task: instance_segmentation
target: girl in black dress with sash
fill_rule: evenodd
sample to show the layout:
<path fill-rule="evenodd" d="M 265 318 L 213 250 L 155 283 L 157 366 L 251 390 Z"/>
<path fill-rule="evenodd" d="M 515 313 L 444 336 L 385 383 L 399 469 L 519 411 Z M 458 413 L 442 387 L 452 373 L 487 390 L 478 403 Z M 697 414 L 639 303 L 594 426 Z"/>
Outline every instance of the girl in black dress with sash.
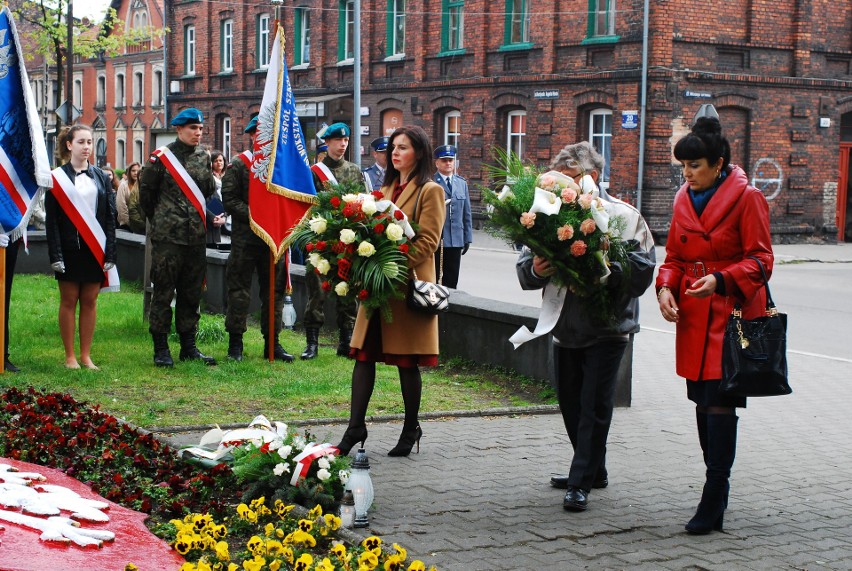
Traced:
<path fill-rule="evenodd" d="M 95 325 L 97 296 L 103 286 L 116 287 L 112 280 L 107 284 L 108 275 L 115 265 L 115 230 L 116 208 L 109 178 L 102 170 L 89 164 L 89 158 L 93 151 L 93 133 L 90 127 L 83 125 L 74 125 L 61 137 L 59 143 L 69 161 L 53 171 L 54 186 L 45 198 L 47 240 L 50 260 L 60 290 L 59 328 L 65 351 L 65 367 L 73 369 L 86 368 L 98 370 L 90 355 Z M 77 308 L 79 304 L 80 360 L 76 358 L 74 345 Z"/>

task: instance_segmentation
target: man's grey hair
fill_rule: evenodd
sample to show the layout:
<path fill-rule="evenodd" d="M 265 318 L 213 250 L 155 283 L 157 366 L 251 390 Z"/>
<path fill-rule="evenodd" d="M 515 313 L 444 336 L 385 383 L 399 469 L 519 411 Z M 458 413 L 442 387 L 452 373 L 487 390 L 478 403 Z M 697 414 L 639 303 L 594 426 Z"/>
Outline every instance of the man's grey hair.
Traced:
<path fill-rule="evenodd" d="M 560 171 L 567 169 L 579 169 L 586 173 L 594 170 L 602 174 L 605 164 L 605 160 L 589 142 L 584 141 L 574 144 L 568 145 L 561 149 L 552 160 L 550 165 L 550 169 Z"/>

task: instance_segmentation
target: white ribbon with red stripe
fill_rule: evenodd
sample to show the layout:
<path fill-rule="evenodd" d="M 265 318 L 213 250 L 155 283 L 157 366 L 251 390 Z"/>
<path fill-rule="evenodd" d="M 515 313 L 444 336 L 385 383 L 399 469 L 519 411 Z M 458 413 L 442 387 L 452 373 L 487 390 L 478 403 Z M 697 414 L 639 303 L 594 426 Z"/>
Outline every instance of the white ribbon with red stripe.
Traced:
<path fill-rule="evenodd" d="M 253 162 L 253 153 L 251 150 L 247 150 L 237 155 L 242 161 L 246 167 L 250 170 Z"/>
<path fill-rule="evenodd" d="M 321 162 L 315 164 L 311 166 L 311 170 L 316 174 L 322 183 L 329 182 L 333 184 L 338 184 L 337 180 L 330 168 L 326 165 Z"/>
<path fill-rule="evenodd" d="M 160 158 L 187 198 L 200 215 L 202 221 L 206 228 L 206 201 L 202 193 L 197 184 L 177 158 L 166 146 L 156 149 L 153 154 Z"/>
<path fill-rule="evenodd" d="M 78 193 L 74 184 L 62 168 L 56 168 L 52 173 L 54 183 L 52 189 L 53 194 L 95 257 L 101 268 L 105 263 L 106 236 L 94 212 Z M 117 269 L 114 265 L 109 271 L 105 271 L 101 291 L 119 291 L 120 283 Z"/>
<path fill-rule="evenodd" d="M 329 443 L 318 444 L 308 443 L 302 453 L 298 454 L 294 459 L 295 464 L 291 479 L 291 485 L 295 486 L 301 478 L 306 477 L 310 468 L 311 463 L 316 459 L 329 454 L 337 452 L 337 448 Z"/>

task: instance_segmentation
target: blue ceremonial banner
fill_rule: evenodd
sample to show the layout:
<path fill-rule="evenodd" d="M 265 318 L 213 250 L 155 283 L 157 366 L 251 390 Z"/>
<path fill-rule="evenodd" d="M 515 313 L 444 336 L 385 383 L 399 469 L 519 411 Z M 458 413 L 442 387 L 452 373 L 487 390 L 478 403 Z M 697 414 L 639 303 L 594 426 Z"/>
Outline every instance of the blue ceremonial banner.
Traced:
<path fill-rule="evenodd" d="M 251 225 L 254 232 L 270 246 L 277 260 L 285 252 L 284 241 L 290 233 L 293 226 L 299 222 L 314 202 L 316 194 L 306 144 L 296 111 L 294 97 L 289 79 L 284 49 L 284 31 L 279 25 L 271 54 L 264 93 L 258 118 L 257 131 L 249 190 L 249 205 Z"/>
<path fill-rule="evenodd" d="M 0 233 L 9 234 L 11 241 L 22 235 L 30 216 L 32 204 L 51 183 L 50 167 L 41 127 L 21 55 L 22 51 L 14 21 L 8 8 L 4 6 L 0 12 Z"/>

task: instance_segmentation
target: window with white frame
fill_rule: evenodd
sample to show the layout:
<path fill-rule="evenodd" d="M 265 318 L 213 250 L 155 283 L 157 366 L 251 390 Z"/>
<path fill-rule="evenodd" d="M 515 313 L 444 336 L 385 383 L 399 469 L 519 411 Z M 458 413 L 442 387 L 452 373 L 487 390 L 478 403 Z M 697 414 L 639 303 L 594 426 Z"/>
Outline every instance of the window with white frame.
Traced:
<path fill-rule="evenodd" d="M 301 7 L 296 9 L 295 14 L 296 36 L 295 61 L 295 65 L 304 65 L 309 64 L 310 60 L 311 33 L 310 10 L 306 7 Z"/>
<path fill-rule="evenodd" d="M 133 105 L 137 107 L 144 105 L 144 73 L 141 71 L 134 71 L 133 92 Z"/>
<path fill-rule="evenodd" d="M 602 188 L 607 189 L 609 185 L 610 175 L 611 150 L 612 128 L 612 111 L 608 109 L 594 109 L 589 114 L 589 141 L 603 157 L 605 161 L 604 172 L 600 173 L 599 183 Z"/>
<path fill-rule="evenodd" d="M 338 60 L 341 61 L 352 60 L 354 57 L 354 23 L 355 19 L 354 8 L 354 0 L 340 0 L 339 17 L 339 29 L 338 33 L 339 37 Z"/>
<path fill-rule="evenodd" d="M 196 72 L 196 33 L 195 26 L 189 25 L 184 27 L 184 71 L 185 75 L 194 75 Z"/>
<path fill-rule="evenodd" d="M 144 155 L 144 141 L 140 138 L 136 138 L 134 141 L 134 156 L 133 161 L 136 162 L 141 163 Z"/>
<path fill-rule="evenodd" d="M 221 127 L 222 137 L 221 146 L 225 159 L 226 164 L 230 163 L 231 155 L 232 133 L 232 127 L 231 118 L 227 116 L 222 118 Z"/>
<path fill-rule="evenodd" d="M 104 107 L 106 104 L 106 75 L 98 75 L 97 79 L 96 94 L 96 105 L 99 107 Z"/>
<path fill-rule="evenodd" d="M 126 104 L 125 99 L 125 77 L 124 73 L 117 73 L 115 77 L 116 86 L 115 93 L 115 107 L 125 107 Z"/>
<path fill-rule="evenodd" d="M 75 78 L 73 86 L 73 103 L 78 109 L 82 109 L 83 105 L 82 99 L 83 95 L 82 78 Z"/>
<path fill-rule="evenodd" d="M 164 89 L 164 78 L 162 70 L 156 69 L 153 73 L 152 96 L 151 104 L 154 106 L 162 106 L 164 103 L 163 99 Z"/>
<path fill-rule="evenodd" d="M 231 19 L 222 20 L 221 27 L 221 71 L 228 72 L 233 70 L 233 58 L 234 26 L 234 21 Z"/>
<path fill-rule="evenodd" d="M 530 40 L 530 15 L 529 4 L 531 0 L 506 0 L 506 17 L 504 43 L 507 45 L 528 43 Z"/>
<path fill-rule="evenodd" d="M 405 22 L 406 18 L 405 11 L 405 0 L 388 0 L 389 4 L 388 9 L 388 20 L 387 55 L 405 55 Z"/>
<path fill-rule="evenodd" d="M 269 50 L 270 38 L 270 15 L 265 13 L 257 16 L 257 24 L 256 37 L 257 39 L 256 54 L 257 62 L 256 60 L 257 69 L 266 69 L 269 65 L 269 58 L 270 54 Z"/>
<path fill-rule="evenodd" d="M 124 139 L 116 139 L 116 151 L 115 168 L 124 169 L 126 164 L 126 148 Z"/>
<path fill-rule="evenodd" d="M 615 35 L 615 6 L 616 0 L 590 0 L 590 14 L 591 20 L 589 26 L 589 37 L 610 36 Z"/>
<path fill-rule="evenodd" d="M 516 155 L 519 159 L 523 158 L 525 148 L 526 132 L 526 123 L 527 115 L 525 110 L 514 110 L 507 113 L 506 134 L 506 149 Z"/>
<path fill-rule="evenodd" d="M 460 111 L 456 110 L 448 111 L 444 116 L 443 128 L 444 136 L 444 144 L 458 147 L 461 133 L 460 116 Z"/>

